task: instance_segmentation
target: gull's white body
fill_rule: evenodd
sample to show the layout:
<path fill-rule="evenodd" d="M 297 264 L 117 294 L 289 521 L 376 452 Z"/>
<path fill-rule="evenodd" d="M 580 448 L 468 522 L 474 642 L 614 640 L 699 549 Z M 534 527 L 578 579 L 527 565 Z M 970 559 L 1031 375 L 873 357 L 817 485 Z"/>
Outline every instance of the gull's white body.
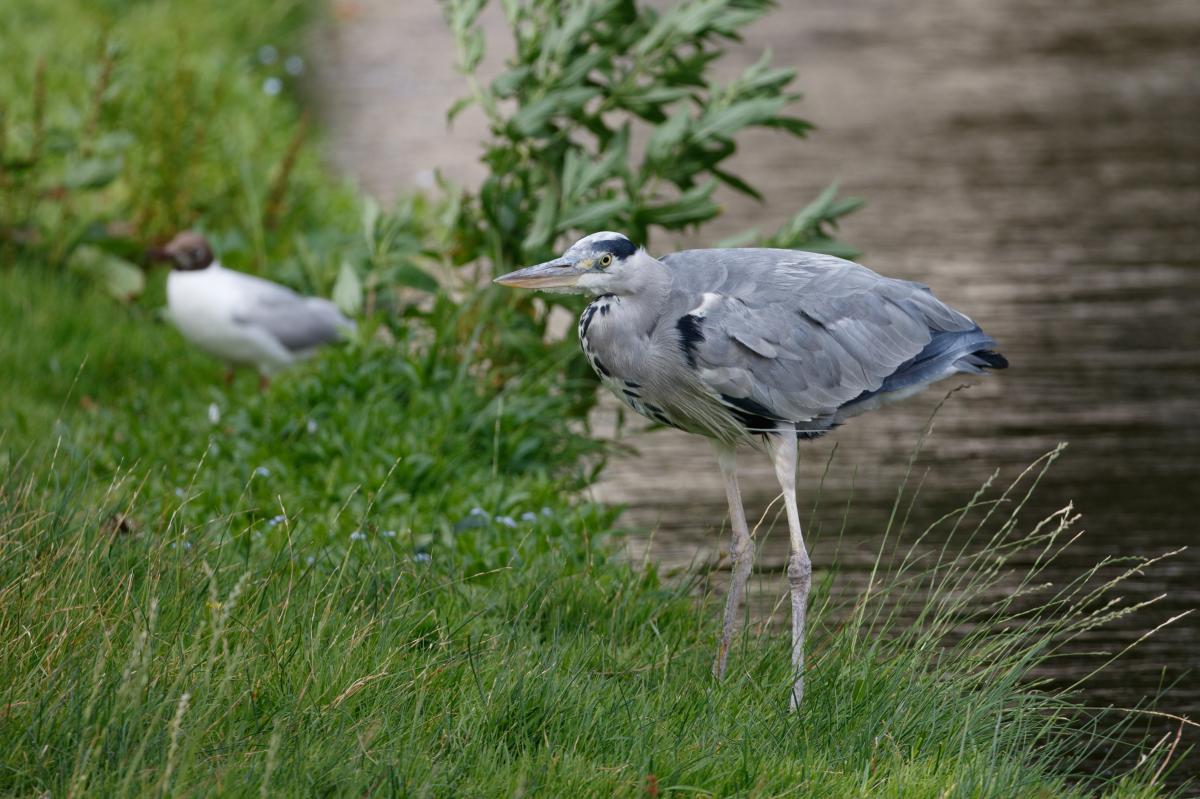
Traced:
<path fill-rule="evenodd" d="M 329 300 L 302 296 L 281 285 L 223 267 L 215 261 L 204 269 L 170 272 L 167 282 L 167 297 L 170 318 L 185 338 L 204 351 L 233 365 L 254 366 L 262 375 L 269 375 L 310 354 L 321 345 L 339 339 L 343 332 L 353 328 L 353 322 L 344 317 Z"/>

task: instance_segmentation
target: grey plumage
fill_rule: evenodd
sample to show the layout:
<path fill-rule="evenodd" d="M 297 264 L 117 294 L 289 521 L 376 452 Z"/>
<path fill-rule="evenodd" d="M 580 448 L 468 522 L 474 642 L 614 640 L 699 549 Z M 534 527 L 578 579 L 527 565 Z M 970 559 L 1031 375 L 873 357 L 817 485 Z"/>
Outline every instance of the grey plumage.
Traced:
<path fill-rule="evenodd" d="M 803 642 L 811 567 L 801 530 L 795 493 L 796 439 L 819 436 L 851 417 L 908 396 L 947 376 L 1008 366 L 991 339 L 971 319 L 937 299 L 925 285 L 884 277 L 858 264 L 826 255 L 778 249 L 689 250 L 655 259 L 617 233 L 603 232 L 583 238 L 557 259 L 497 278 L 503 285 L 596 294 L 579 319 L 578 334 L 583 351 L 603 383 L 634 410 L 654 420 L 708 437 L 714 442 L 730 505 L 732 577 L 714 675 L 722 677 L 754 551 L 736 479 L 735 449 L 742 442 L 768 450 L 784 496 L 792 549 L 787 571 L 792 594 L 792 709 L 799 705 L 803 692 L 804 662 Z"/>
<path fill-rule="evenodd" d="M 829 256 L 782 249 L 686 250 L 660 259 L 669 291 L 650 315 L 637 297 L 603 295 L 581 316 L 581 344 L 603 382 L 636 411 L 655 418 L 646 408 L 654 405 L 673 426 L 733 443 L 776 428 L 776 422 L 793 422 L 803 434 L 820 434 L 848 418 L 955 372 L 979 372 L 982 365 L 970 355 L 996 345 L 972 320 L 936 299 L 925 285 L 883 277 L 861 265 Z M 627 378 L 642 385 L 636 400 L 624 392 L 621 382 Z"/>
<path fill-rule="evenodd" d="M 338 341 L 355 328 L 353 321 L 344 316 L 334 303 L 323 298 L 303 296 L 281 285 L 249 276 L 242 276 L 247 285 L 249 301 L 246 307 L 232 314 L 234 321 L 238 324 L 262 328 L 292 353 L 299 354 L 310 351 L 322 345 Z"/>

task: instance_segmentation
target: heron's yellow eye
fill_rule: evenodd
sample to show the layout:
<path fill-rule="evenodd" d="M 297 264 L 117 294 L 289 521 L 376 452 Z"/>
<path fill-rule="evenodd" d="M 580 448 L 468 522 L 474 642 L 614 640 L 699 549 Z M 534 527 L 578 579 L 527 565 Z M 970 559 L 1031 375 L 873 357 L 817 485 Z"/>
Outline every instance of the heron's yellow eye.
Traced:
<path fill-rule="evenodd" d="M 611 254 L 607 254 L 602 255 L 599 261 L 601 268 L 609 266 L 612 262 L 613 258 Z"/>

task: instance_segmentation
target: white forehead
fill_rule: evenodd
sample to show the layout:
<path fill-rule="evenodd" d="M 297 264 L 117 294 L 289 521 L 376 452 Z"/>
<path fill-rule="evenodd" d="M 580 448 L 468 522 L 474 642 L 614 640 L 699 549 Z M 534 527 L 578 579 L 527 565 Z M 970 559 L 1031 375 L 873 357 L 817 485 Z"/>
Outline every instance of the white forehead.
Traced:
<path fill-rule="evenodd" d="M 591 234 L 579 240 L 568 249 L 565 254 L 574 254 L 589 251 L 596 242 L 607 240 L 618 239 L 629 241 L 627 237 L 620 233 L 609 231 L 603 231 Z"/>

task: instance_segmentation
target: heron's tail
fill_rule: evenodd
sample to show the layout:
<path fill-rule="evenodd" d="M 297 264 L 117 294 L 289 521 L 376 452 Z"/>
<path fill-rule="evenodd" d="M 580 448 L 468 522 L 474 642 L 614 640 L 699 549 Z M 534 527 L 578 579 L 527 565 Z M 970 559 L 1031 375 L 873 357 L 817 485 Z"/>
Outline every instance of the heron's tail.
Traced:
<path fill-rule="evenodd" d="M 972 352 L 956 361 L 954 365 L 963 371 L 980 372 L 985 369 L 1003 369 L 1008 368 L 1009 364 L 1007 360 L 1001 353 L 988 349 L 980 349 Z"/>

